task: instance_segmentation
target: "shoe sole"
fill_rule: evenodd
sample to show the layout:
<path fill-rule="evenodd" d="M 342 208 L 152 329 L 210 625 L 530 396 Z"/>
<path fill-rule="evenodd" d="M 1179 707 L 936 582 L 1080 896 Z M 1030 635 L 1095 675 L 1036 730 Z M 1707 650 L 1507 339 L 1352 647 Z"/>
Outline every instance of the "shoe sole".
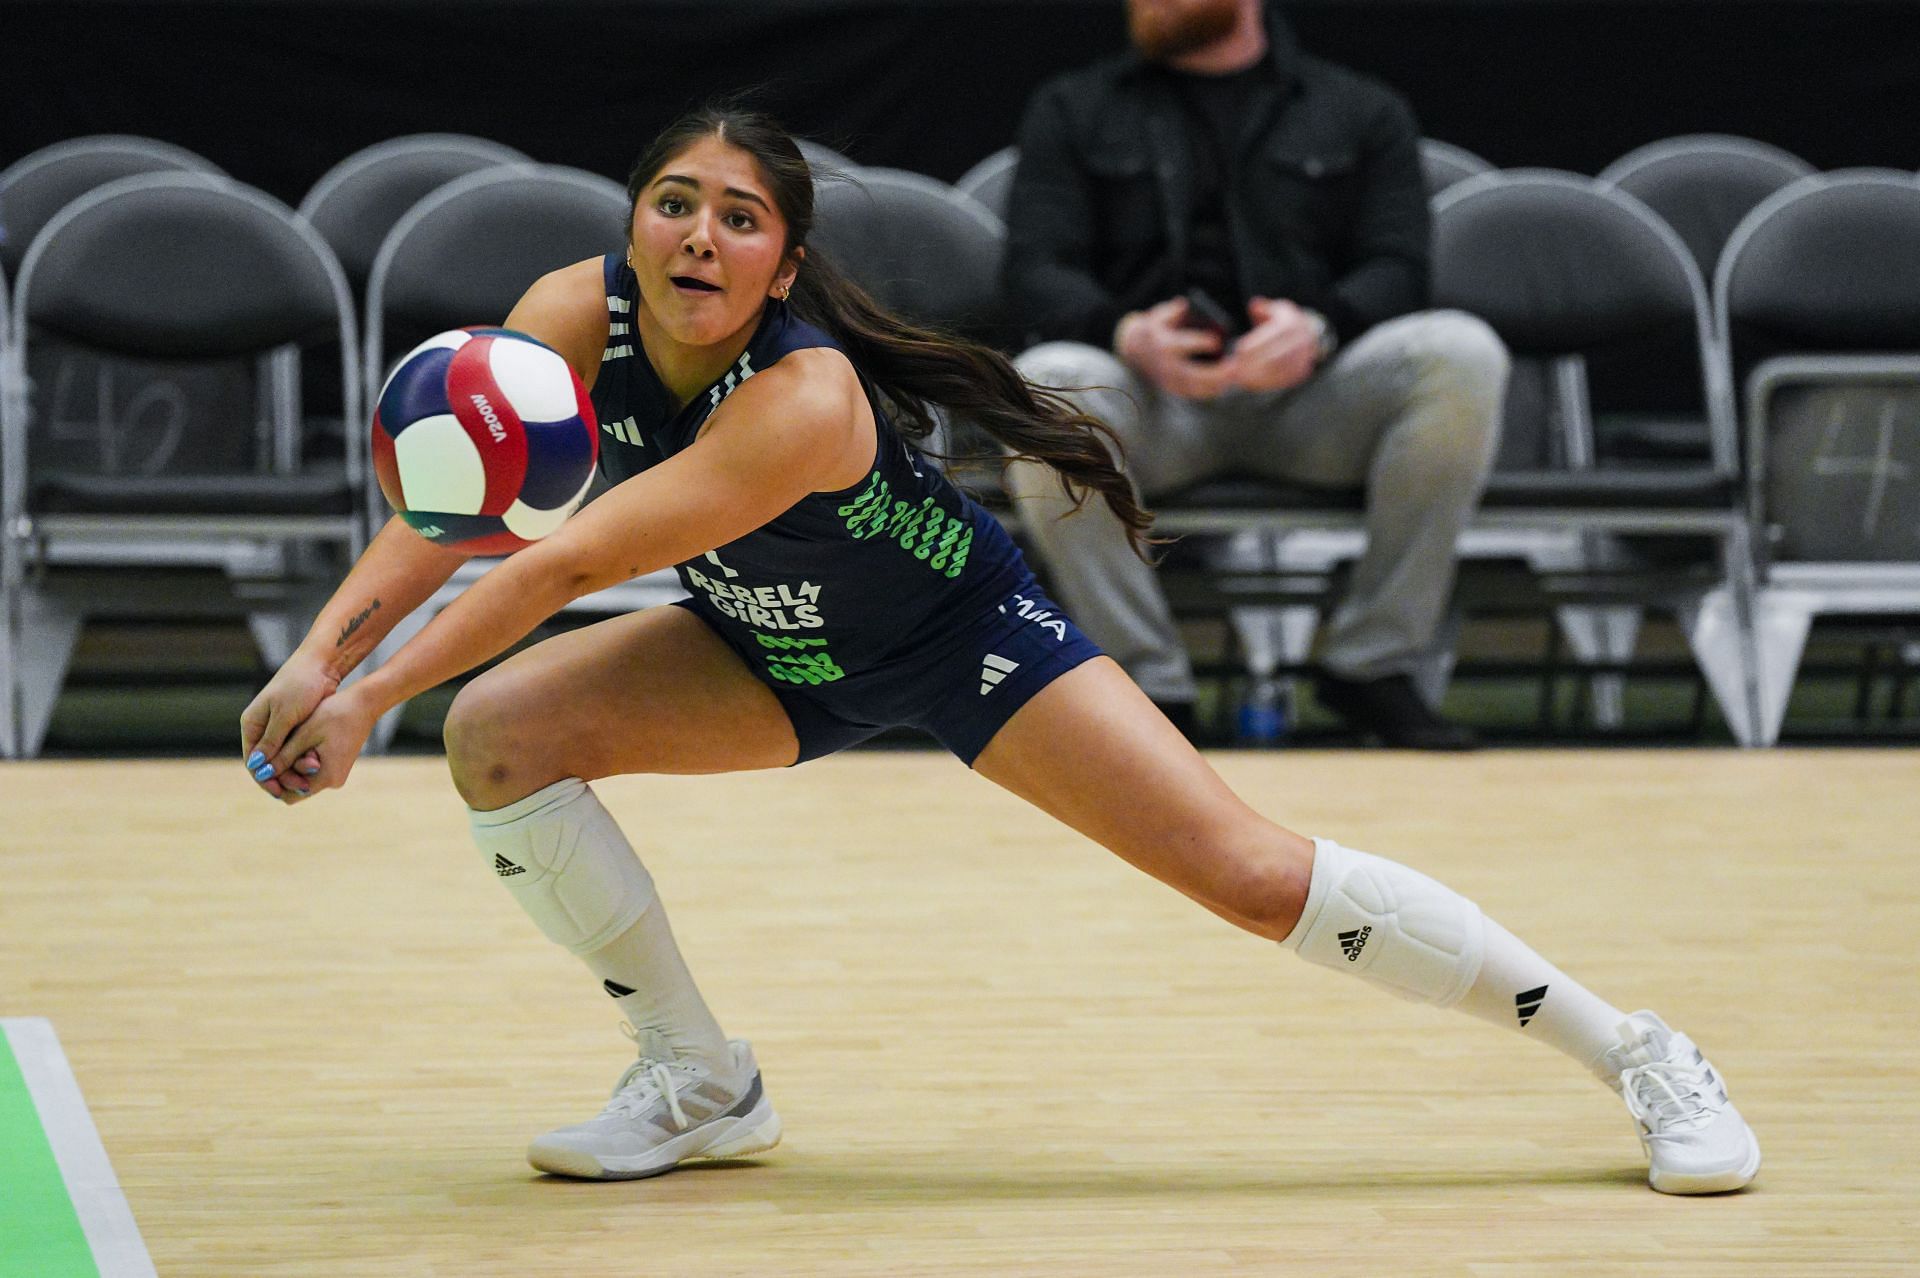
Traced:
<path fill-rule="evenodd" d="M 1662 1173 L 1656 1168 L 1649 1168 L 1649 1185 L 1656 1191 L 1673 1195 L 1694 1195 L 1730 1192 L 1744 1188 L 1756 1177 L 1762 1158 L 1757 1140 L 1749 1140 L 1750 1148 L 1747 1157 L 1740 1167 L 1726 1171 L 1700 1174 Z"/>
<path fill-rule="evenodd" d="M 687 1160 L 736 1158 L 773 1149 L 782 1137 L 782 1123 L 764 1094 L 754 1108 L 742 1117 L 715 1119 L 669 1140 L 646 1154 L 625 1158 L 605 1158 L 560 1144 L 535 1141 L 527 1151 L 527 1160 L 536 1170 L 577 1179 L 604 1180 L 631 1180 L 663 1175 Z"/>

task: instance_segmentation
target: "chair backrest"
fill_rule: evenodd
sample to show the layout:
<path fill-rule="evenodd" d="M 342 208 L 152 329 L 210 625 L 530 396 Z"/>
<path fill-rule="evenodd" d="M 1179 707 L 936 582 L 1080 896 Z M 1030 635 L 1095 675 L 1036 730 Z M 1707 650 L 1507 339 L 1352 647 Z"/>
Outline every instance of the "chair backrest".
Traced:
<path fill-rule="evenodd" d="M 989 155 L 971 167 L 955 184 L 956 189 L 974 198 L 995 215 L 1004 221 L 1019 156 L 1019 147 L 1010 145 Z"/>
<path fill-rule="evenodd" d="M 30 153 L 0 172 L 0 271 L 16 275 L 33 238 L 63 207 L 88 191 L 118 179 L 142 173 L 176 171 L 222 174 L 219 168 L 194 152 L 157 140 L 127 135 L 96 135 L 60 142 Z"/>
<path fill-rule="evenodd" d="M 1005 225 L 977 201 L 932 177 L 895 169 L 863 168 L 848 182 L 828 184 L 817 193 L 812 241 L 847 275 L 888 308 L 915 322 L 946 328 L 979 340 L 998 341 L 1004 337 L 998 283 L 1005 241 Z"/>
<path fill-rule="evenodd" d="M 1495 167 L 1491 162 L 1466 149 L 1431 138 L 1421 138 L 1419 146 L 1421 166 L 1429 199 L 1460 182 L 1483 173 L 1494 171 Z"/>
<path fill-rule="evenodd" d="M 500 323 L 536 279 L 558 268 L 621 248 L 629 209 L 624 187 L 602 176 L 560 166 L 519 166 L 482 170 L 441 186 L 407 212 L 387 235 L 374 261 L 368 284 L 365 368 L 370 392 L 376 391 L 391 359 L 422 338 L 456 326 Z"/>
<path fill-rule="evenodd" d="M 27 254 L 16 291 L 16 319 L 102 351 L 167 358 L 211 359 L 261 354 L 286 345 L 335 337 L 341 303 L 337 260 L 291 210 L 264 194 L 225 179 L 188 173 L 142 175 L 106 185 L 70 205 L 44 228 Z"/>
<path fill-rule="evenodd" d="M 1788 350 L 1821 351 L 1912 350 L 1920 346 L 1920 181 L 1903 171 L 1864 169 L 1813 175 L 1782 189 L 1753 209 L 1730 237 L 1714 280 L 1715 329 L 1731 346 L 1736 363 L 1744 362 L 1739 344 L 1750 341 L 1756 355 Z"/>
<path fill-rule="evenodd" d="M 1638 201 L 1594 179 L 1548 170 L 1507 170 L 1479 175 L 1446 190 L 1434 202 L 1434 303 L 1466 310 L 1489 321 L 1516 356 L 1561 361 L 1648 337 L 1678 333 L 1692 336 L 1688 351 L 1715 426 L 1713 461 L 1730 471 L 1735 460 L 1727 395 L 1710 377 L 1713 364 L 1702 356 L 1711 338 L 1706 288 L 1690 255 L 1671 228 Z"/>
<path fill-rule="evenodd" d="M 1435 303 L 1468 310 L 1485 318 L 1516 353 L 1567 356 L 1678 322 L 1689 323 L 1705 311 L 1704 283 L 1672 231 L 1636 201 L 1580 175 L 1544 170 L 1510 170 L 1480 175 L 1448 189 L 1435 203 Z"/>
<path fill-rule="evenodd" d="M 298 209 L 335 251 L 357 296 L 362 293 L 379 247 L 395 223 L 427 194 L 450 181 L 482 169 L 503 165 L 533 163 L 524 153 L 500 143 L 460 134 L 432 133 L 400 137 L 354 152 L 323 175 L 303 199 Z"/>
<path fill-rule="evenodd" d="M 1704 279 L 1711 279 L 1726 241 L 1748 212 L 1772 193 L 1816 171 L 1812 165 L 1783 149 L 1750 139 L 1728 135 L 1698 134 L 1670 138 L 1643 146 L 1619 158 L 1600 173 L 1599 180 L 1616 185 L 1654 210 L 1674 228 L 1693 255 Z"/>
<path fill-rule="evenodd" d="M 1714 285 L 1715 326 L 1723 357 L 1742 389 L 1749 431 L 1749 472 L 1754 513 L 1774 530 L 1766 549 L 1772 559 L 1920 562 L 1920 309 L 1920 182 L 1901 170 L 1846 170 L 1805 178 L 1764 201 L 1741 223 L 1728 243 Z"/>
<path fill-rule="evenodd" d="M 357 415 L 358 382 L 353 309 L 342 270 L 332 252 L 303 219 L 265 193 L 214 175 L 190 172 L 140 174 L 107 184 L 72 202 L 41 230 L 25 257 L 12 304 L 14 331 L 23 353 L 44 336 L 89 354 L 136 361 L 180 363 L 184 379 L 193 365 L 264 362 L 284 348 L 338 343 L 342 398 Z M 231 469 L 252 450 L 228 431 L 183 450 L 173 473 L 213 473 Z M 297 415 L 288 411 L 269 414 L 269 424 L 279 432 L 256 462 L 291 468 L 299 450 Z M 358 484 L 360 451 L 349 442 L 345 458 L 349 478 Z M 129 413 L 121 428 L 139 430 L 137 415 Z M 36 417 L 58 410 L 48 395 Z"/>

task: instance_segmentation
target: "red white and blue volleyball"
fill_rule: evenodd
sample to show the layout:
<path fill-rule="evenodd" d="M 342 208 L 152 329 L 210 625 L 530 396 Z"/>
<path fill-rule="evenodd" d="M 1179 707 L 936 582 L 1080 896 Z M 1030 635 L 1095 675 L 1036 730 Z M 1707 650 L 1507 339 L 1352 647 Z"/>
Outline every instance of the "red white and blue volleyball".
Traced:
<path fill-rule="evenodd" d="M 586 387 L 558 352 L 528 336 L 506 329 L 481 327 L 448 331 L 426 340 L 400 361 L 381 392 L 372 425 L 372 458 L 381 490 L 402 519 L 427 539 L 477 555 L 509 554 L 552 533 L 581 505 L 592 482 L 599 432 Z"/>

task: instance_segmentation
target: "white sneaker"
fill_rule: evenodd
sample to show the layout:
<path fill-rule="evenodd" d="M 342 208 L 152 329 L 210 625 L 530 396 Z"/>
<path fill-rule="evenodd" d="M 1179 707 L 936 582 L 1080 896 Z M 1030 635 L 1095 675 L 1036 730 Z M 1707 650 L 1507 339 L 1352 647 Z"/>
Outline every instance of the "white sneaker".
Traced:
<path fill-rule="evenodd" d="M 748 1042 L 732 1039 L 728 1045 L 734 1064 L 733 1079 L 720 1079 L 709 1065 L 691 1060 L 659 1059 L 644 1054 L 623 1072 L 609 1103 L 595 1119 L 548 1133 L 531 1143 L 526 1157 L 536 1169 L 554 1174 L 587 1179 L 632 1179 L 659 1175 L 690 1158 L 730 1158 L 772 1149 L 781 1139 L 781 1122 L 764 1093 L 760 1074 Z"/>
<path fill-rule="evenodd" d="M 1652 1189 L 1669 1194 L 1701 1194 L 1738 1190 L 1753 1181 L 1762 1157 L 1756 1136 L 1730 1101 L 1722 1078 L 1688 1037 L 1672 1030 L 1656 1015 L 1645 1010 L 1632 1013 L 1619 1028 L 1621 1046 L 1609 1050 L 1603 1059 L 1607 1079 L 1638 1123 L 1639 1137 L 1650 1159 L 1649 1180 Z"/>

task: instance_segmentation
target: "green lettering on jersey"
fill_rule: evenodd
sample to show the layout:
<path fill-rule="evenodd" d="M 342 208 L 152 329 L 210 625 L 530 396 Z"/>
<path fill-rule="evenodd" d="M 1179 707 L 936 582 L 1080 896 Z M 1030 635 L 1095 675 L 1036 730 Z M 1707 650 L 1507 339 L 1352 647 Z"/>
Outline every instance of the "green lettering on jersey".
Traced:
<path fill-rule="evenodd" d="M 862 541 L 883 535 L 950 579 L 958 577 L 964 570 L 973 536 L 972 527 L 939 506 L 932 497 L 925 498 L 916 506 L 895 498 L 887 481 L 875 470 L 864 489 L 849 502 L 836 509 L 854 538 Z"/>

